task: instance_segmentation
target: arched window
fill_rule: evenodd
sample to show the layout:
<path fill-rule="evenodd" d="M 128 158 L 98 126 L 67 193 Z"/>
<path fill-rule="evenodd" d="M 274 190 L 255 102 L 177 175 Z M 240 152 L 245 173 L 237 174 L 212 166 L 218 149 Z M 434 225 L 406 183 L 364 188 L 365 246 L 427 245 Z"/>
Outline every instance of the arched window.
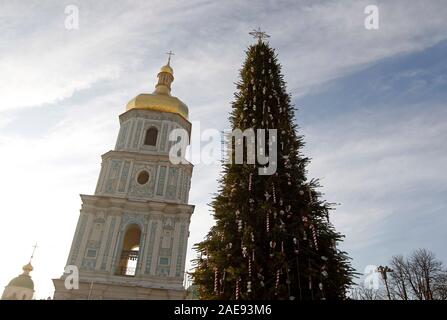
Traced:
<path fill-rule="evenodd" d="M 135 276 L 140 250 L 141 228 L 137 225 L 132 223 L 127 229 L 123 241 L 122 250 L 119 264 L 117 270 L 117 275 L 130 276 Z"/>
<path fill-rule="evenodd" d="M 150 127 L 146 132 L 144 144 L 150 146 L 155 146 L 157 141 L 158 132 L 157 128 L 153 127 Z"/>

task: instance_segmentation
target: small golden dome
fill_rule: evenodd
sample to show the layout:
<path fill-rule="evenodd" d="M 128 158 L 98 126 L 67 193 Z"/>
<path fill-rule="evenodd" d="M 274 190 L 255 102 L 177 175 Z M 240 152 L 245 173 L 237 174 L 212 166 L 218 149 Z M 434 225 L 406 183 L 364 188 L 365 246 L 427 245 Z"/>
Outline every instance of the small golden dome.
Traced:
<path fill-rule="evenodd" d="M 171 96 L 171 83 L 174 81 L 173 70 L 170 64 L 170 58 L 167 64 L 161 67 L 161 69 L 157 76 L 158 78 L 158 82 L 155 87 L 155 91 L 151 94 L 142 93 L 137 96 L 128 103 L 126 107 L 126 111 L 133 109 L 149 110 L 173 113 L 180 114 L 183 118 L 188 119 L 188 107 L 179 99 L 177 97 Z"/>
<path fill-rule="evenodd" d="M 160 72 L 160 73 L 162 72 L 171 73 L 169 74 L 173 75 L 173 70 L 170 66 L 169 64 L 167 65 L 165 65 L 161 67 Z"/>
<path fill-rule="evenodd" d="M 24 267 L 23 265 L 22 271 L 23 269 L 24 273 L 28 273 L 27 274 L 31 272 L 32 270 L 33 272 L 33 268 L 31 264 L 32 263 L 30 263 L 26 264 Z"/>

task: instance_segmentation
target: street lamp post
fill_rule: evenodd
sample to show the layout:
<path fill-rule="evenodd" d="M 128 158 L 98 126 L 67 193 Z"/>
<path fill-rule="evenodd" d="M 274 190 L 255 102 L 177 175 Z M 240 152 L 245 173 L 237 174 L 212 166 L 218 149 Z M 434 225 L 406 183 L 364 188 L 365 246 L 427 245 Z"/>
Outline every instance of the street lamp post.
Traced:
<path fill-rule="evenodd" d="M 394 271 L 387 266 L 379 266 L 377 269 L 378 272 L 380 272 L 384 281 L 387 293 L 388 300 L 391 300 L 391 298 L 387 281 L 387 273 L 393 272 Z"/>

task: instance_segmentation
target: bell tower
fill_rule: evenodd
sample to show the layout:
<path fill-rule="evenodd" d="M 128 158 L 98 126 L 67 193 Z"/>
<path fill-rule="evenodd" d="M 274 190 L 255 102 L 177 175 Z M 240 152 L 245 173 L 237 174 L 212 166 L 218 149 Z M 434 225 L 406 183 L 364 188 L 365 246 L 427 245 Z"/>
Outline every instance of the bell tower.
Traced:
<path fill-rule="evenodd" d="M 67 264 L 79 268 L 79 289 L 67 289 L 64 284 L 67 273 L 58 279 L 52 279 L 55 287 L 54 299 L 185 299 L 186 293 L 183 283 L 190 219 L 195 206 L 188 204 L 190 184 L 193 165 L 184 161 L 180 164 L 170 163 L 169 151 L 174 142 L 169 140 L 169 133 L 175 129 L 184 129 L 190 137 L 191 124 L 188 120 L 188 108 L 182 101 L 171 95 L 171 83 L 175 80 L 169 57 L 168 63 L 158 72 L 158 82 L 154 92 L 150 94 L 140 94 L 127 104 L 126 112 L 120 115 L 120 129 L 115 148 L 102 156 L 101 170 L 94 195 L 81 195 L 82 205 Z"/>

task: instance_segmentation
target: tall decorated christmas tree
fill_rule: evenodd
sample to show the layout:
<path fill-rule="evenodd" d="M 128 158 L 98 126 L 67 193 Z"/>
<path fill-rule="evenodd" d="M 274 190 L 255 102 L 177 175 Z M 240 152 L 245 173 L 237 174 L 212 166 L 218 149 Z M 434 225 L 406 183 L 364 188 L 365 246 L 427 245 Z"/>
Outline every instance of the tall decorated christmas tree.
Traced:
<path fill-rule="evenodd" d="M 333 206 L 321 199 L 318 181 L 306 179 L 306 166 L 310 160 L 300 153 L 304 143 L 302 137 L 297 134 L 297 126 L 293 123 L 294 112 L 275 52 L 265 40 L 268 36 L 264 32 L 257 31 L 250 33 L 258 38 L 258 42 L 248 48 L 246 59 L 242 67 L 230 118 L 233 130 L 245 132 L 242 138 L 231 139 L 231 161 L 225 164 L 218 192 L 211 203 L 216 222 L 202 243 L 195 244 L 199 255 L 195 262 L 195 270 L 192 275 L 201 299 L 269 300 L 274 299 L 300 300 L 343 299 L 350 284 L 353 273 L 348 256 L 337 248 L 337 243 L 344 237 L 335 231 L 328 215 Z M 237 149 L 245 140 L 245 146 L 254 141 L 258 158 L 268 157 L 269 164 L 260 164 L 259 158 L 253 163 L 253 151 L 246 148 L 242 163 L 235 162 Z"/>

